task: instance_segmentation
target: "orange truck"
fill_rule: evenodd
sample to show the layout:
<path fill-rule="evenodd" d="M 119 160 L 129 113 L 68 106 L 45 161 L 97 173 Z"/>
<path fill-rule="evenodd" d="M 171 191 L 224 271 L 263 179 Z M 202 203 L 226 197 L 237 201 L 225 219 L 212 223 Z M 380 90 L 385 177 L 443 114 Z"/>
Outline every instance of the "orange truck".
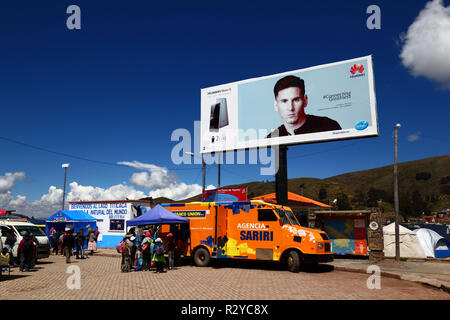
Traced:
<path fill-rule="evenodd" d="M 189 219 L 190 245 L 186 256 L 192 256 L 194 263 L 198 266 L 205 266 L 209 265 L 211 258 L 224 258 L 279 261 L 286 264 L 289 270 L 298 273 L 301 263 L 316 263 L 333 261 L 333 255 L 331 251 L 331 243 L 327 235 L 324 231 L 306 228 L 301 226 L 289 207 L 269 203 L 259 200 L 236 202 L 199 202 L 175 204 L 163 204 L 162 206 L 176 214 Z"/>

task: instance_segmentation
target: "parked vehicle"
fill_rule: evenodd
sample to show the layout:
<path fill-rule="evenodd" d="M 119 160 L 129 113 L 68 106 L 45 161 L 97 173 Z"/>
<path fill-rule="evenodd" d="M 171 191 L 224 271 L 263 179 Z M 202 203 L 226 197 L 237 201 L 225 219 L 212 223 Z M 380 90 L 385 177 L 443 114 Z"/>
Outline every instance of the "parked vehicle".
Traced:
<path fill-rule="evenodd" d="M 306 228 L 301 226 L 289 207 L 268 203 L 258 200 L 223 203 L 209 202 L 199 202 L 176 204 L 164 204 L 163 207 L 176 214 L 189 219 L 190 245 L 186 256 L 192 255 L 195 265 L 200 266 L 207 266 L 212 258 L 220 258 L 266 260 L 278 261 L 287 264 L 289 270 L 298 273 L 301 263 L 316 263 L 333 261 L 333 257 L 330 240 L 324 231 Z"/>
<path fill-rule="evenodd" d="M 0 232 L 3 243 L 5 243 L 8 230 L 13 230 L 15 236 L 17 240 L 13 248 L 13 253 L 16 258 L 17 256 L 17 248 L 23 237 L 27 231 L 35 237 L 39 243 L 37 247 L 36 254 L 36 259 L 48 258 L 50 255 L 50 249 L 49 240 L 44 231 L 42 231 L 39 227 L 32 223 L 28 222 L 26 218 L 9 218 L 5 219 L 0 219 Z"/>

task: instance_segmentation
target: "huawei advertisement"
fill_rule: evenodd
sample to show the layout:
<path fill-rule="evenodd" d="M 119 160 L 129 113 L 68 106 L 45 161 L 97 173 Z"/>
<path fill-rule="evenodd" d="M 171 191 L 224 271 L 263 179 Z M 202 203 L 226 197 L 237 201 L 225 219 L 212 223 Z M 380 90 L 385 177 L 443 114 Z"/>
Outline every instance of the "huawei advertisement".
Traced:
<path fill-rule="evenodd" d="M 345 139 L 378 136 L 378 130 L 372 56 L 359 58 L 276 74 L 212 87 L 201 90 L 201 149 L 202 153 L 238 150 L 279 145 L 291 145 Z"/>

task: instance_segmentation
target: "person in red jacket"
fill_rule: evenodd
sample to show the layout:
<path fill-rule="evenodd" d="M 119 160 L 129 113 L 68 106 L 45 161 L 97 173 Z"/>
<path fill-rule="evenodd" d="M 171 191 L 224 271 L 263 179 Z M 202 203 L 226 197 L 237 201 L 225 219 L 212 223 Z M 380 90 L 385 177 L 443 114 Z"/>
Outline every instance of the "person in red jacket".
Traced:
<path fill-rule="evenodd" d="M 18 254 L 20 258 L 20 271 L 23 272 L 24 270 L 28 272 L 32 266 L 32 259 L 34 254 L 35 248 L 35 246 L 32 238 L 28 232 L 26 232 L 22 240 L 19 244 L 18 249 Z"/>

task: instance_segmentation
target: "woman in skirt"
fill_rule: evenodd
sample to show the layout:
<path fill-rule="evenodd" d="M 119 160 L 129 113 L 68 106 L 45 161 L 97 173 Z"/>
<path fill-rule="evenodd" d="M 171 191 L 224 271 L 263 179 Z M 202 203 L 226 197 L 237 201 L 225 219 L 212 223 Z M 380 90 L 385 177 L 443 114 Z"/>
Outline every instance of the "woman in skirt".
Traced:
<path fill-rule="evenodd" d="M 91 256 L 97 249 L 97 244 L 96 246 L 97 237 L 94 231 L 93 231 L 89 233 L 88 244 L 88 250 L 92 251 L 91 252 Z"/>

